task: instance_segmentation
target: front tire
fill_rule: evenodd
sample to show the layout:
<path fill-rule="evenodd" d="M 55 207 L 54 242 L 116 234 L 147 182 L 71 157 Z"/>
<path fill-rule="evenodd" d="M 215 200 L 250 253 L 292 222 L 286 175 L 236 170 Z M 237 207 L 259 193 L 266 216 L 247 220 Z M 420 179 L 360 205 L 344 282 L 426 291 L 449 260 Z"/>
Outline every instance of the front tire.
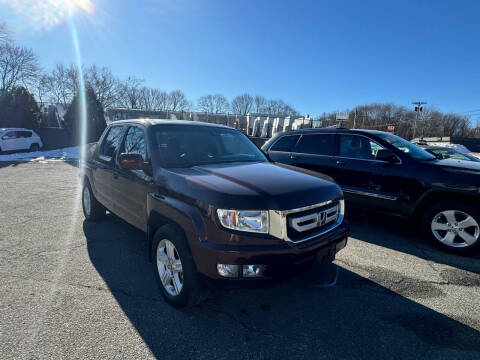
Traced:
<path fill-rule="evenodd" d="M 202 292 L 200 280 L 198 274 L 188 242 L 183 233 L 171 224 L 167 224 L 158 229 L 154 236 L 153 244 L 154 258 L 153 262 L 156 279 L 161 292 L 166 302 L 176 308 L 180 308 L 189 307 L 195 305 L 200 301 Z"/>
<path fill-rule="evenodd" d="M 106 212 L 105 208 L 94 196 L 89 183 L 87 179 L 84 183 L 82 191 L 82 207 L 85 218 L 89 221 L 95 221 L 99 220 L 105 216 Z"/>
<path fill-rule="evenodd" d="M 29 150 L 31 151 L 29 152 L 36 152 L 40 150 L 40 148 L 39 144 L 35 143 L 31 145 Z"/>
<path fill-rule="evenodd" d="M 475 207 L 467 203 L 459 202 L 443 202 L 435 205 L 426 211 L 423 220 L 423 229 L 432 243 L 443 250 L 456 254 L 469 255 L 480 247 L 480 211 Z"/>

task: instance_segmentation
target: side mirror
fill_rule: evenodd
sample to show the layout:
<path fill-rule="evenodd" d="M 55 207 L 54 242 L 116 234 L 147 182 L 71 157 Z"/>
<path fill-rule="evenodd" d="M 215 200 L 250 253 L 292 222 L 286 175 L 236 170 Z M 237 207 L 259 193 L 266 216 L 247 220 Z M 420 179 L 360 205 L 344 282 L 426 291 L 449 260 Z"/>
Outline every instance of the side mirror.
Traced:
<path fill-rule="evenodd" d="M 384 161 L 390 163 L 398 163 L 399 161 L 399 159 L 397 157 L 391 150 L 387 149 L 380 149 L 379 151 L 378 149 L 376 156 L 376 160 Z"/>
<path fill-rule="evenodd" d="M 143 158 L 140 154 L 134 153 L 122 153 L 119 158 L 120 166 L 122 169 L 127 170 L 140 170 L 144 167 L 144 162 Z"/>

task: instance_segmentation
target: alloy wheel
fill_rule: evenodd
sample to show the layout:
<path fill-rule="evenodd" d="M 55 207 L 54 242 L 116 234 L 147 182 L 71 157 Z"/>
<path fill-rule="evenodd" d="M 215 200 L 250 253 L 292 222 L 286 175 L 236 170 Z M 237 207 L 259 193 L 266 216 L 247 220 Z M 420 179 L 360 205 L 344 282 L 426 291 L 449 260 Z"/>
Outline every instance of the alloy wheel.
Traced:
<path fill-rule="evenodd" d="M 178 296 L 183 288 L 183 267 L 177 250 L 174 244 L 169 239 L 162 239 L 157 246 L 156 257 L 157 267 L 161 282 L 167 293 L 172 296 Z"/>
<path fill-rule="evenodd" d="M 91 202 L 90 191 L 88 186 L 84 186 L 83 193 L 83 202 L 84 210 L 87 216 L 90 216 L 91 212 Z"/>
<path fill-rule="evenodd" d="M 471 246 L 478 241 L 480 234 L 480 227 L 474 217 L 462 211 L 456 210 L 444 210 L 433 217 L 431 224 L 431 229 L 434 236 L 442 243 L 448 246 L 457 248 Z"/>

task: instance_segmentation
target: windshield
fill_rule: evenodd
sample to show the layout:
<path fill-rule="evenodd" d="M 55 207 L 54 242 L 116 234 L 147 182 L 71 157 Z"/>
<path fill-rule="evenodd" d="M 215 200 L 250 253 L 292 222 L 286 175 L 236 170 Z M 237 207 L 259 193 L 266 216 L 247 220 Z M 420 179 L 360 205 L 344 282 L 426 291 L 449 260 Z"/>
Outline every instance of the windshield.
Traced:
<path fill-rule="evenodd" d="M 402 138 L 392 134 L 378 134 L 379 137 L 395 147 L 399 150 L 407 154 L 411 157 L 417 160 L 433 160 L 437 158 L 425 150 L 417 146 Z"/>
<path fill-rule="evenodd" d="M 262 152 L 244 135 L 237 131 L 225 128 L 201 126 L 189 126 L 164 125 L 162 126 L 156 126 L 154 131 L 156 144 L 154 151 L 158 151 L 160 155 L 163 167 L 168 168 L 190 167 L 200 165 L 239 162 L 260 162 L 267 161 Z"/>

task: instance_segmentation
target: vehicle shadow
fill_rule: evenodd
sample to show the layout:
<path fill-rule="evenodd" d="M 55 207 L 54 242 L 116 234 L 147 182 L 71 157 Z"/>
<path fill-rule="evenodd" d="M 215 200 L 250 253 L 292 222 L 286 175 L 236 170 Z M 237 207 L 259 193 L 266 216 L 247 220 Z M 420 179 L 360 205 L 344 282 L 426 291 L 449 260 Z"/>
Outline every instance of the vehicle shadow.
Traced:
<path fill-rule="evenodd" d="M 79 168 L 79 160 L 75 159 L 64 159 L 66 160 L 58 159 L 45 159 L 47 160 L 43 160 L 33 161 L 36 162 L 62 162 L 72 166 L 75 167 Z M 16 161 L 0 161 L 0 169 L 6 167 L 11 167 L 9 166 L 15 167 L 23 164 L 27 164 L 33 162 L 29 160 L 18 160 Z"/>
<path fill-rule="evenodd" d="M 148 247 L 144 234 L 113 215 L 108 215 L 104 221 L 96 223 L 84 221 L 83 228 L 91 261 L 125 314 L 154 356 L 161 359 L 196 358 L 260 359 L 265 358 L 403 358 L 478 358 L 480 354 L 480 332 L 459 322 L 408 299 L 353 272 L 340 268 L 337 286 L 321 287 L 307 274 L 273 286 L 244 290 L 216 291 L 213 296 L 201 305 L 187 311 L 174 310 L 164 302 L 157 288 L 152 265 L 147 261 Z M 426 296 L 440 297 L 443 293 L 431 284 L 422 284 L 426 289 Z"/>
<path fill-rule="evenodd" d="M 0 170 L 1 168 L 10 167 L 15 167 L 21 164 L 22 162 L 5 161 L 0 161 Z"/>
<path fill-rule="evenodd" d="M 350 222 L 351 226 L 350 235 L 353 238 L 397 251 L 405 253 L 427 260 L 465 270 L 473 273 L 480 274 L 480 252 L 478 251 L 470 256 L 460 256 L 448 253 L 438 249 L 423 236 L 416 225 L 407 219 L 400 218 L 372 212 L 361 208 L 351 207 L 349 212 L 347 212 L 347 218 Z"/>

